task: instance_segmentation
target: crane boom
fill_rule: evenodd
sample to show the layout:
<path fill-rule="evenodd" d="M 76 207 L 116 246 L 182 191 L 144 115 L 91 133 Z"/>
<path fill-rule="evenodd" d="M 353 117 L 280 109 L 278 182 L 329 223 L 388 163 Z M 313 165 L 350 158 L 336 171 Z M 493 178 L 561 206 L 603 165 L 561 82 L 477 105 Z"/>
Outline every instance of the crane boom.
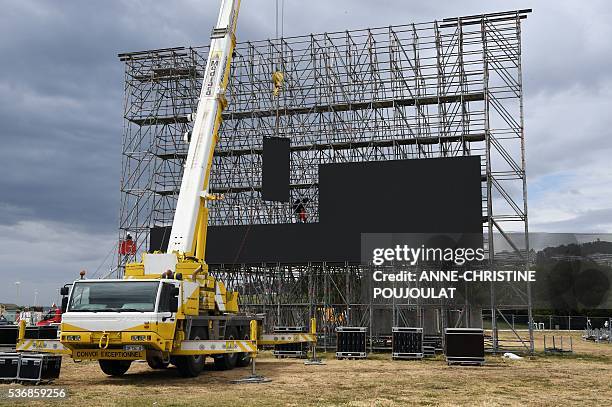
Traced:
<path fill-rule="evenodd" d="M 167 251 L 194 255 L 203 261 L 208 219 L 207 201 L 213 197 L 209 193 L 209 180 L 214 151 L 222 118 L 221 114 L 226 105 L 225 92 L 228 80 L 232 55 L 235 44 L 235 36 L 240 0 L 223 0 L 217 23 L 212 32 L 210 48 L 199 100 L 195 115 L 193 128 L 172 227 Z"/>

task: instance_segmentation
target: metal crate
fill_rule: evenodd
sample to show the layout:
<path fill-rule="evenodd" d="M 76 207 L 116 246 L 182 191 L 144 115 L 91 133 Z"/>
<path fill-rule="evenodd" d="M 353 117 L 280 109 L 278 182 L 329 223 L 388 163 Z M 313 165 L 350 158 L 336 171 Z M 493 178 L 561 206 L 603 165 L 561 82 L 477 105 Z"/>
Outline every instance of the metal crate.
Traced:
<path fill-rule="evenodd" d="M 366 344 L 367 328 L 363 327 L 337 327 L 336 330 L 337 339 L 336 344 L 336 359 L 363 359 L 367 357 Z"/>
<path fill-rule="evenodd" d="M 12 382 L 16 380 L 18 376 L 19 371 L 20 357 L 20 353 L 14 352 L 2 352 L 0 355 L 0 382 Z"/>
<path fill-rule="evenodd" d="M 435 349 L 433 346 L 423 345 L 423 353 L 424 357 L 435 357 L 436 354 Z"/>
<path fill-rule="evenodd" d="M 272 333 L 304 333 L 308 332 L 306 326 L 274 326 L 272 331 L 274 332 Z"/>
<path fill-rule="evenodd" d="M 441 335 L 424 335 L 423 338 L 423 342 L 425 346 L 430 346 L 434 348 L 435 353 L 442 353 L 444 352 L 442 337 Z"/>
<path fill-rule="evenodd" d="M 392 359 L 422 359 L 424 355 L 423 352 L 423 328 L 405 327 L 392 327 Z"/>
<path fill-rule="evenodd" d="M 307 342 L 301 342 L 297 343 L 279 344 L 274 345 L 273 355 L 278 358 L 299 358 L 303 359 L 307 357 L 309 345 Z M 287 334 L 306 333 L 308 331 L 306 326 L 276 326 L 272 329 L 274 334 Z"/>
<path fill-rule="evenodd" d="M 6 325 L 4 326 L 0 326 L 0 347 L 10 349 L 14 349 L 16 345 L 18 337 L 19 327 L 14 325 Z"/>
<path fill-rule="evenodd" d="M 473 365 L 483 365 L 485 361 L 484 354 L 484 333 L 483 329 L 471 328 L 447 328 L 445 331 L 445 351 L 446 359 L 448 364 Z"/>
<path fill-rule="evenodd" d="M 59 377 L 62 357 L 59 355 L 40 353 L 23 353 L 20 358 L 19 369 L 17 380 L 21 382 L 31 382 L 37 384 L 50 382 Z"/>

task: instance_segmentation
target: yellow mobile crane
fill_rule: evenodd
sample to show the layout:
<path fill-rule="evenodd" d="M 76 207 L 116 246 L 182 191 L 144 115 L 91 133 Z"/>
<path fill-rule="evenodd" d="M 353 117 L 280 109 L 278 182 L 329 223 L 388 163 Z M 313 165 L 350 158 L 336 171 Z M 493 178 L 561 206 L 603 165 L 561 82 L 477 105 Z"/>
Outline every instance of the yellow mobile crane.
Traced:
<path fill-rule="evenodd" d="M 152 368 L 165 368 L 172 362 L 182 376 L 195 377 L 203 370 L 205 356 L 212 356 L 217 369 L 230 369 L 236 366 L 247 366 L 259 346 L 316 341 L 314 320 L 311 321 L 310 333 L 295 333 L 264 335 L 260 316 L 239 312 L 238 293 L 227 289 L 223 283 L 210 275 L 204 259 L 208 219 L 207 201 L 218 198 L 209 193 L 209 177 L 223 109 L 228 105 L 225 96 L 233 50 L 240 0 L 223 0 L 216 26 L 212 31 L 210 49 L 196 113 L 192 117 L 194 124 L 191 136 L 186 137 L 189 147 L 170 237 L 167 253 L 143 253 L 142 262 L 127 264 L 124 279 L 94 280 L 81 279 L 62 289 L 65 310 L 61 325 L 61 334 L 58 340 L 36 340 L 24 338 L 24 326 L 20 332 L 17 350 L 65 353 L 77 360 L 98 360 L 101 368 L 107 375 L 118 376 L 124 374 L 134 360 L 146 360 Z"/>

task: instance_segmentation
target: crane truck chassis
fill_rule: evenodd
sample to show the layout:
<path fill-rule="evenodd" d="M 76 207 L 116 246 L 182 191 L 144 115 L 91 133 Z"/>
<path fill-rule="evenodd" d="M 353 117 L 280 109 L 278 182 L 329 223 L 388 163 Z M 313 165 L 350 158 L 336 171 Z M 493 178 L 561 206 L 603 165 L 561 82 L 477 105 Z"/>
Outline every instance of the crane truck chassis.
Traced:
<path fill-rule="evenodd" d="M 155 276 L 144 274 L 144 262 L 129 264 L 124 279 L 92 280 L 82 279 L 62 288 L 61 292 L 66 295 L 62 305 L 65 310 L 58 340 L 25 339 L 25 324 L 21 324 L 16 350 L 22 352 L 31 351 L 64 354 L 76 360 L 98 360 L 101 368 L 108 375 L 119 376 L 127 372 L 133 360 L 146 360 L 151 368 L 162 369 L 175 364 L 180 375 L 194 378 L 202 371 L 206 357 L 213 357 L 216 370 L 224 370 L 247 366 L 262 347 L 301 342 L 316 343 L 316 321 L 312 318 L 309 333 L 263 334 L 263 315 L 238 312 L 237 293 L 225 289 L 224 284 L 205 273 L 201 273 L 201 264 L 194 262 L 177 262 L 177 272 L 168 272 Z"/>
<path fill-rule="evenodd" d="M 196 112 L 186 117 L 193 122 L 193 130 L 184 137 L 189 146 L 168 245 L 167 253 L 144 253 L 140 262 L 126 264 L 123 279 L 109 280 L 78 280 L 62 289 L 64 312 L 59 340 L 25 339 L 25 326 L 21 325 L 17 351 L 64 353 L 76 360 L 97 359 L 102 370 L 111 376 L 120 376 L 128 370 L 132 361 L 146 359 L 152 368 L 165 368 L 171 363 L 176 365 L 180 374 L 189 377 L 197 376 L 203 368 L 205 356 L 212 356 L 218 370 L 248 365 L 261 346 L 302 342 L 316 343 L 315 324 L 312 319 L 310 333 L 263 335 L 262 316 L 238 312 L 238 293 L 226 289 L 225 285 L 208 273 L 205 255 L 208 221 L 208 201 L 223 198 L 209 193 L 209 178 L 223 110 L 228 104 L 225 94 L 235 42 L 235 36 L 240 0 L 222 0 L 218 20 L 211 34 L 210 48 Z"/>

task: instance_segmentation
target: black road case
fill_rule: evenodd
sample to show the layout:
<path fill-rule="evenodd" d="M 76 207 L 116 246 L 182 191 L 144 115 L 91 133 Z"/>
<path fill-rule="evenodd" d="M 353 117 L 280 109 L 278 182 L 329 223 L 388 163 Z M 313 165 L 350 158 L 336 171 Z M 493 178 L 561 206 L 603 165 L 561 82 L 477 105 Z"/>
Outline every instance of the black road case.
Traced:
<path fill-rule="evenodd" d="M 442 336 L 440 335 L 424 335 L 423 338 L 423 342 L 424 346 L 428 346 L 433 348 L 435 353 L 443 353 Z"/>
<path fill-rule="evenodd" d="M 18 377 L 17 380 L 25 382 L 32 382 L 37 384 L 43 382 L 50 382 L 53 380 L 58 378 L 61 370 L 61 355 L 48 354 L 44 353 L 22 353 L 20 361 Z"/>
<path fill-rule="evenodd" d="M 53 339 L 51 340 L 57 339 L 58 327 L 56 326 L 44 326 L 42 327 L 27 327 L 25 333 L 25 339 Z"/>
<path fill-rule="evenodd" d="M 309 346 L 309 342 L 300 342 L 298 343 L 278 344 L 274 346 L 273 355 L 278 358 L 306 358 L 308 353 Z M 273 329 L 273 334 L 278 335 L 288 334 L 290 335 L 307 332 L 307 327 L 303 326 L 275 326 Z"/>
<path fill-rule="evenodd" d="M 0 347 L 12 348 L 14 349 L 16 345 L 18 337 L 19 327 L 14 325 L 4 325 L 0 327 Z"/>
<path fill-rule="evenodd" d="M 423 359 L 423 328 L 407 327 L 392 327 L 392 359 Z"/>
<path fill-rule="evenodd" d="M 436 355 L 435 349 L 433 346 L 425 345 L 424 343 L 423 348 L 423 353 L 424 357 L 435 357 Z"/>
<path fill-rule="evenodd" d="M 5 382 L 11 382 L 16 380 L 18 376 L 19 367 L 20 359 L 20 353 L 14 352 L 2 352 L 0 355 L 0 381 Z"/>
<path fill-rule="evenodd" d="M 367 328 L 365 327 L 337 327 L 336 330 L 337 339 L 336 348 L 336 355 L 337 359 L 356 358 L 367 358 L 366 346 Z"/>
<path fill-rule="evenodd" d="M 484 333 L 483 329 L 471 328 L 447 328 L 445 331 L 445 351 L 446 359 L 448 364 L 483 365 L 485 361 L 484 354 Z"/>

